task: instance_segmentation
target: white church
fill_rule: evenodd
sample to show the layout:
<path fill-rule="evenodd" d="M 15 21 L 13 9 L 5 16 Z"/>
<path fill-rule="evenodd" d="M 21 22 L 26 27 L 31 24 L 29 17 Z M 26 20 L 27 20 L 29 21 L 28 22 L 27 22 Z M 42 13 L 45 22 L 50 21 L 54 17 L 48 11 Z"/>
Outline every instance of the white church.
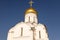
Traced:
<path fill-rule="evenodd" d="M 32 6 L 32 2 L 33 4 L 32 0 L 28 3 L 30 3 L 30 6 L 27 10 L 26 8 L 25 15 L 25 21 L 24 22 L 20 22 L 18 23 L 8 31 L 7 40 L 49 40 L 48 35 L 46 28 L 46 26 L 40 23 L 38 23 L 37 12 Z"/>

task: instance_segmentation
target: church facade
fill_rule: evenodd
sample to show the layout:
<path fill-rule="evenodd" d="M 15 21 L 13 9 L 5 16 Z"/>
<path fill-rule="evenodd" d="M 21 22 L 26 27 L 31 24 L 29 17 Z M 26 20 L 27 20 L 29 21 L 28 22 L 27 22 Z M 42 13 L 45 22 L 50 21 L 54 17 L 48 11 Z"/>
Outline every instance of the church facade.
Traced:
<path fill-rule="evenodd" d="M 46 28 L 46 26 L 40 23 L 38 23 L 37 12 L 32 6 L 33 1 L 32 3 L 32 1 L 28 2 L 30 3 L 30 8 L 28 8 L 25 12 L 25 21 L 23 22 L 21 22 L 17 24 L 8 31 L 8 33 L 7 40 L 49 40 L 48 35 Z"/>

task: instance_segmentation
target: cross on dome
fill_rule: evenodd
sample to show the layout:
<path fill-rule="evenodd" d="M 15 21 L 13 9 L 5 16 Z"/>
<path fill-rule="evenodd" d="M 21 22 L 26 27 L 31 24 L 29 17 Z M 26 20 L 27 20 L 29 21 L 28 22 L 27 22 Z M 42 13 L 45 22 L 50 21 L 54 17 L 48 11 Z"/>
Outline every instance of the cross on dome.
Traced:
<path fill-rule="evenodd" d="M 30 6 L 31 8 L 32 6 L 32 5 L 34 2 L 32 0 L 29 2 Z"/>

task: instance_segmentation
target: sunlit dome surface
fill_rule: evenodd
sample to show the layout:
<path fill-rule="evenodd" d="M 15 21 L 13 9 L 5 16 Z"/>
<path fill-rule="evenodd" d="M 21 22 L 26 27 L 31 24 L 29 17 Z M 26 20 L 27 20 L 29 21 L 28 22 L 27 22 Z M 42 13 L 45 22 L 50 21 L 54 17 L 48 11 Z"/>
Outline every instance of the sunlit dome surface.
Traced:
<path fill-rule="evenodd" d="M 26 9 L 25 14 L 27 14 L 32 13 L 37 14 L 37 12 L 34 8 L 30 7 L 31 8 Z"/>

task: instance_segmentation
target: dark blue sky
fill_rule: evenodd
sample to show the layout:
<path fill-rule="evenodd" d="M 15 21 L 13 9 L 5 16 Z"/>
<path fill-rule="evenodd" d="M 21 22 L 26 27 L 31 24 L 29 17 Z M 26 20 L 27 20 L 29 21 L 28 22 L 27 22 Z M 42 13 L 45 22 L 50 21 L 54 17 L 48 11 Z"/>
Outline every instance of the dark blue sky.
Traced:
<path fill-rule="evenodd" d="M 33 6 L 38 12 L 38 17 L 39 23 L 45 24 L 47 27 L 50 40 L 60 40 L 60 0 L 33 0 L 34 2 Z M 27 3 L 31 0 L 0 0 L 0 40 L 6 40 L 7 37 L 7 33 L 10 28 L 19 22 L 24 21 L 24 13 L 27 8 L 29 8 L 29 4 Z"/>

